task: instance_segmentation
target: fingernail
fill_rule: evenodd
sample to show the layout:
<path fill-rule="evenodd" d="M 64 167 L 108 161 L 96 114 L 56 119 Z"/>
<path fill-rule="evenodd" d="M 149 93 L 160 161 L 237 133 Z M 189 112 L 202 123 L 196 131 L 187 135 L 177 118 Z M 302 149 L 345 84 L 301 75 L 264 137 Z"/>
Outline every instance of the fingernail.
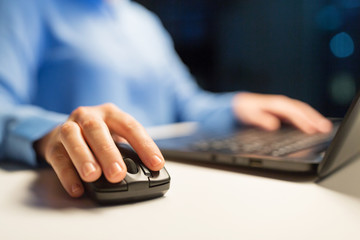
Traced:
<path fill-rule="evenodd" d="M 73 184 L 71 188 L 72 193 L 76 193 L 80 192 L 82 188 L 81 187 L 79 184 Z"/>
<path fill-rule="evenodd" d="M 162 164 L 163 160 L 159 157 L 156 155 L 155 155 L 152 160 L 151 163 L 153 167 L 155 167 L 161 164 Z"/>
<path fill-rule="evenodd" d="M 328 132 L 330 131 L 332 127 L 332 123 L 329 120 L 325 119 L 326 120 L 321 120 L 319 123 L 320 131 L 324 132 Z"/>
<path fill-rule="evenodd" d="M 96 171 L 96 168 L 94 164 L 90 162 L 88 162 L 84 164 L 83 169 L 83 175 L 86 177 L 90 175 Z"/>
<path fill-rule="evenodd" d="M 114 162 L 110 168 L 110 173 L 111 177 L 113 177 L 119 174 L 120 172 L 121 174 L 122 169 L 119 163 L 118 162 Z"/>

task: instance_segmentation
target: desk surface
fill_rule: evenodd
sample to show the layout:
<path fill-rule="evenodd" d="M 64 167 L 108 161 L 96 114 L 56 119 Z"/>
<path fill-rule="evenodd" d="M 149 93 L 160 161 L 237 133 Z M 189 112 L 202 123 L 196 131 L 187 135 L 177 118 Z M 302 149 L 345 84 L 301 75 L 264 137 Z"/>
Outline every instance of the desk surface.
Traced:
<path fill-rule="evenodd" d="M 284 180 L 280 177 L 255 175 L 244 171 L 234 171 L 168 161 L 167 168 L 172 177 L 171 188 L 165 197 L 135 204 L 101 207 L 94 205 L 88 198 L 70 199 L 62 189 L 55 175 L 50 169 L 30 170 L 13 170 L 6 167 L 0 168 L 0 187 L 1 191 L 0 206 L 0 239 L 151 239 L 298 239 L 360 239 L 360 196 L 359 179 L 360 161 L 356 161 L 319 184 L 309 181 L 294 181 Z"/>

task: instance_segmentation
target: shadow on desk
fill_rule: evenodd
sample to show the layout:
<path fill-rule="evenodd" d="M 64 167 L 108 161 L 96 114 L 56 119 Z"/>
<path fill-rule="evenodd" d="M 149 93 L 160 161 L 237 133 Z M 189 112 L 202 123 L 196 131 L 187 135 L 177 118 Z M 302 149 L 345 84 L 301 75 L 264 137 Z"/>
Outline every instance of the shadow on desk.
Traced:
<path fill-rule="evenodd" d="M 96 204 L 91 201 L 85 197 L 83 197 L 76 199 L 72 198 L 66 193 L 58 179 L 55 173 L 51 168 L 47 166 L 43 166 L 38 168 L 32 168 L 26 165 L 19 163 L 3 162 L 0 164 L 0 168 L 6 171 L 11 172 L 33 171 L 36 175 L 35 179 L 33 179 L 31 183 L 26 183 L 27 189 L 29 192 L 24 200 L 24 204 L 28 205 L 31 207 L 42 208 L 61 209 L 72 208 L 87 209 L 97 207 Z"/>
<path fill-rule="evenodd" d="M 11 163 L 0 163 L 0 168 L 8 172 L 34 171 L 36 174 L 30 183 L 26 183 L 26 190 L 30 192 L 24 200 L 24 204 L 37 208 L 66 209 L 72 208 L 85 209 L 90 209 L 102 207 L 112 207 L 110 206 L 99 206 L 88 198 L 84 197 L 77 199 L 71 198 L 62 187 L 57 177 L 52 169 L 48 167 L 43 167 L 38 169 L 32 169 L 23 165 Z M 352 162 L 343 168 L 320 182 L 315 183 L 320 187 L 343 194 L 347 195 L 360 200 L 360 188 L 358 184 L 360 181 L 360 159 Z M 315 173 L 309 174 L 287 173 L 276 171 L 271 171 L 259 169 L 254 169 L 242 167 L 222 166 L 215 164 L 201 163 L 197 162 L 197 163 L 185 161 L 176 161 L 190 166 L 195 165 L 203 167 L 216 169 L 220 171 L 226 171 L 266 178 L 276 179 L 281 181 L 302 182 L 315 182 L 316 178 Z"/>
<path fill-rule="evenodd" d="M 26 165 L 20 163 L 4 162 L 0 162 L 0 168 L 8 172 L 28 172 L 35 173 L 35 178 L 32 177 L 30 182 L 24 182 L 21 187 L 20 191 L 27 191 L 27 193 L 21 195 L 19 202 L 32 208 L 61 210 L 70 209 L 98 209 L 116 207 L 123 207 L 131 205 L 141 204 L 141 201 L 131 203 L 102 205 L 97 204 L 84 194 L 84 196 L 77 198 L 73 198 L 69 196 L 62 186 L 54 171 L 47 165 L 36 168 L 32 168 Z"/>
<path fill-rule="evenodd" d="M 88 209 L 98 207 L 96 204 L 89 199 L 85 197 L 75 198 L 70 197 L 63 188 L 55 173 L 52 169 L 48 168 L 38 169 L 36 179 L 32 183 L 30 189 L 32 197 L 27 203 L 33 207 L 43 208 L 62 209 L 71 208 Z"/>

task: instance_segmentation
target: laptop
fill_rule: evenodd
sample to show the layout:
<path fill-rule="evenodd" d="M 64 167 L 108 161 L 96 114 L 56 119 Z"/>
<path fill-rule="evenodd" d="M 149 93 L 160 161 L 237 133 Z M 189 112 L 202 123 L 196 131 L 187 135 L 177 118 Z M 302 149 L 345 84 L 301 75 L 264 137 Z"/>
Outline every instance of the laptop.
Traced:
<path fill-rule="evenodd" d="M 205 162 L 236 166 L 244 166 L 249 167 L 294 172 L 317 172 L 318 176 L 322 178 L 328 175 L 353 159 L 359 156 L 360 150 L 358 139 L 360 136 L 360 92 L 354 99 L 343 119 L 331 119 L 334 125 L 333 131 L 327 134 L 322 133 L 311 135 L 306 134 L 291 126 L 284 125 L 279 130 L 271 132 L 252 127 L 247 127 L 238 125 L 234 126 L 209 126 L 199 125 L 195 123 L 183 123 L 173 126 L 164 126 L 161 132 L 159 129 L 150 129 L 149 133 L 153 137 L 163 154 L 165 158 Z"/>

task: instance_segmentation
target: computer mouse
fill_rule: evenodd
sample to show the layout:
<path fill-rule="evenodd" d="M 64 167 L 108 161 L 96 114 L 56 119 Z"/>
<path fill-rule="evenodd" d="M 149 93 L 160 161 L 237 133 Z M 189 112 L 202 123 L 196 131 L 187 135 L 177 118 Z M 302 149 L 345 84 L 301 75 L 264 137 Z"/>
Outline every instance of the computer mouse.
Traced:
<path fill-rule="evenodd" d="M 84 183 L 87 194 L 95 201 L 101 204 L 110 204 L 134 202 L 141 201 L 163 196 L 168 190 L 170 186 L 170 176 L 165 167 L 158 171 L 151 171 L 144 165 L 136 153 L 129 145 L 121 143 L 116 143 L 116 144 L 120 151 L 127 167 L 127 174 L 124 180 L 118 183 L 109 183 L 103 174 L 97 181 L 89 183 Z"/>

